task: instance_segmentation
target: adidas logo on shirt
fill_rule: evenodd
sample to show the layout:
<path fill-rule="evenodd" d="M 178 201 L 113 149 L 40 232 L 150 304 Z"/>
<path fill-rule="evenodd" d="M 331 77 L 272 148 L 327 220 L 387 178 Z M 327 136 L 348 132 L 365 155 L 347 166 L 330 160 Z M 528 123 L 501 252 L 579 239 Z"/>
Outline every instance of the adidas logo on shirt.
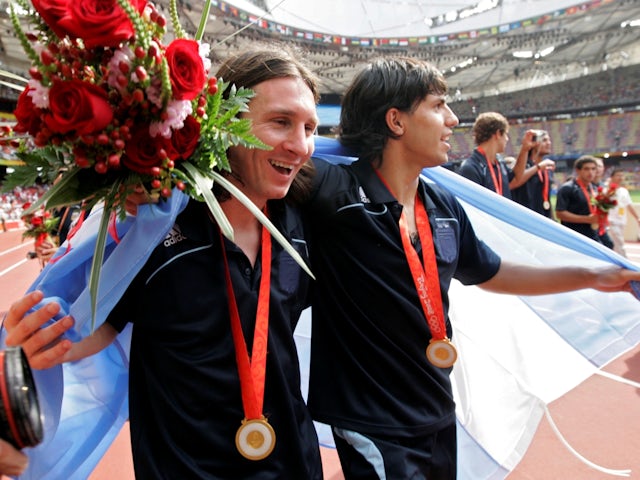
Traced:
<path fill-rule="evenodd" d="M 164 239 L 163 243 L 165 247 L 169 247 L 178 243 L 186 238 L 181 232 L 180 228 L 177 224 L 172 227 L 170 231 Z"/>
<path fill-rule="evenodd" d="M 358 190 L 358 194 L 362 203 L 371 203 L 370 199 L 369 199 L 364 191 L 364 190 L 361 185 Z"/>

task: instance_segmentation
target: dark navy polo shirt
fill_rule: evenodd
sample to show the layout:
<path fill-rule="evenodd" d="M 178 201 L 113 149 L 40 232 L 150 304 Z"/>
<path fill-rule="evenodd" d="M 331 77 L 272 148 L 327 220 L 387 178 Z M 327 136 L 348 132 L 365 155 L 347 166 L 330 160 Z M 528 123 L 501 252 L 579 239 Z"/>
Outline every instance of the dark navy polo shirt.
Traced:
<path fill-rule="evenodd" d="M 454 422 L 454 403 L 448 369 L 435 368 L 426 359 L 425 351 L 431 337 L 402 245 L 398 223 L 402 207 L 385 187 L 369 163 L 359 161 L 351 165 L 332 165 L 318 159 L 315 194 L 304 212 L 310 228 L 312 266 L 317 279 L 313 300 L 312 347 L 309 403 L 314 419 L 340 427 L 363 432 L 400 436 L 433 431 Z M 476 237 L 464 210 L 451 194 L 436 185 L 420 182 L 419 192 L 427 210 L 434 240 L 442 300 L 446 316 L 449 304 L 447 292 L 452 278 L 457 278 L 465 284 L 481 283 L 493 277 L 499 269 L 500 258 Z M 451 336 L 451 327 L 447 319 L 447 330 Z"/>
<path fill-rule="evenodd" d="M 316 432 L 300 391 L 299 365 L 293 334 L 300 312 L 309 305 L 308 291 L 312 280 L 275 241 L 272 246 L 272 272 L 264 413 L 276 432 L 276 448 L 268 458 L 258 461 L 245 460 L 236 450 L 235 434 L 244 416 L 234 346 L 231 333 L 225 280 L 218 229 L 210 219 L 206 205 L 192 201 L 179 216 L 169 234 L 157 248 L 109 317 L 109 321 L 120 330 L 128 321 L 133 323 L 129 395 L 132 445 L 136 479 L 323 479 Z M 251 352 L 261 271 L 259 255 L 254 269 L 237 246 L 225 240 L 234 290 L 247 344 Z M 299 214 L 280 202 L 269 206 L 271 220 L 306 260 L 308 255 Z"/>
<path fill-rule="evenodd" d="M 496 189 L 488 166 L 486 157 L 476 148 L 473 152 L 471 157 L 465 160 L 458 171 L 459 174 L 480 185 L 496 193 Z M 510 180 L 514 177 L 513 172 L 502 160 L 498 159 L 497 164 L 502 180 L 502 196 L 511 199 L 511 195 L 509 185 Z"/>
<path fill-rule="evenodd" d="M 573 179 L 566 182 L 558 189 L 556 201 L 556 211 L 566 211 L 580 215 L 591 215 L 590 206 L 580 186 Z M 596 230 L 592 229 L 590 224 L 582 223 L 576 223 L 561 221 L 563 225 L 596 241 L 601 242 L 598 238 Z"/>
<path fill-rule="evenodd" d="M 542 172 L 536 172 L 529 180 L 519 187 L 511 190 L 511 196 L 514 201 L 536 212 L 549 218 L 552 218 L 552 212 L 551 208 L 547 209 L 544 208 L 544 195 L 545 191 L 550 202 L 551 196 L 551 185 L 553 181 L 553 173 L 550 169 L 545 172 L 548 176 L 548 183 L 545 189 L 544 176 L 541 180 Z M 528 160 L 525 168 L 527 169 L 535 165 L 531 160 Z"/>

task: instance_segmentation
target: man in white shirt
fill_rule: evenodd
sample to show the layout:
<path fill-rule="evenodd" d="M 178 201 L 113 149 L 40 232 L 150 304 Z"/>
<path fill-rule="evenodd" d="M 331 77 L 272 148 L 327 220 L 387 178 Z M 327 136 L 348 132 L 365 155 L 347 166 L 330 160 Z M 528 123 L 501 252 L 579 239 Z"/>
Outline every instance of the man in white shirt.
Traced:
<path fill-rule="evenodd" d="M 614 250 L 621 255 L 626 257 L 626 252 L 624 246 L 624 232 L 627 221 L 627 211 L 635 218 L 636 222 L 640 222 L 640 218 L 633 206 L 629 191 L 623 186 L 624 180 L 624 171 L 620 169 L 614 169 L 609 180 L 609 187 L 613 184 L 617 184 L 616 195 L 617 205 L 609 211 L 608 220 L 609 218 L 609 234 L 614 244 Z"/>

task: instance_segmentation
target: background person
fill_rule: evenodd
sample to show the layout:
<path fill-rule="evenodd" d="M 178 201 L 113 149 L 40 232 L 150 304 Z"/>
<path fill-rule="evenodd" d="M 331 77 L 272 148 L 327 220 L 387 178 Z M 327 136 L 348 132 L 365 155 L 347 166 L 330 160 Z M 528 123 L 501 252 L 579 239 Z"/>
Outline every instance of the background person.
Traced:
<path fill-rule="evenodd" d="M 593 156 L 596 163 L 596 170 L 595 177 L 593 182 L 596 187 L 603 187 L 605 169 L 604 162 L 602 158 Z M 614 247 L 613 242 L 608 233 L 608 227 L 602 233 L 598 232 L 598 236 L 600 240 L 600 242 L 609 248 L 613 249 Z"/>
<path fill-rule="evenodd" d="M 521 180 L 522 184 L 513 186 L 511 190 L 512 199 L 518 203 L 549 218 L 554 219 L 553 209 L 551 202 L 551 189 L 553 182 L 553 172 L 555 168 L 555 161 L 543 158 L 551 152 L 551 141 L 549 133 L 543 130 L 528 130 L 523 141 L 523 148 L 528 149 L 526 167 Z"/>
<path fill-rule="evenodd" d="M 616 168 L 612 172 L 608 184 L 609 186 L 613 184 L 617 185 L 615 196 L 617 205 L 609 211 L 608 219 L 609 221 L 609 234 L 614 246 L 614 251 L 625 257 L 627 256 L 625 248 L 625 236 L 624 234 L 628 219 L 627 212 L 635 219 L 636 223 L 640 223 L 640 218 L 633 205 L 631 197 L 628 190 L 624 185 L 624 170 Z"/>
<path fill-rule="evenodd" d="M 598 225 L 598 217 L 591 201 L 595 194 L 596 187 L 593 182 L 595 178 L 597 166 L 595 157 L 586 155 L 578 158 L 574 164 L 574 177 L 560 186 L 557 193 L 556 206 L 556 214 L 561 224 L 598 242 L 602 243 L 594 225 Z"/>
<path fill-rule="evenodd" d="M 513 169 L 507 166 L 503 159 L 499 155 L 505 152 L 506 146 L 509 139 L 509 125 L 507 119 L 498 112 L 485 112 L 478 116 L 473 126 L 472 132 L 476 146 L 471 157 L 465 160 L 457 172 L 463 176 L 511 200 L 511 194 L 510 181 L 519 184 L 525 168 L 526 152 L 521 149 Z"/>

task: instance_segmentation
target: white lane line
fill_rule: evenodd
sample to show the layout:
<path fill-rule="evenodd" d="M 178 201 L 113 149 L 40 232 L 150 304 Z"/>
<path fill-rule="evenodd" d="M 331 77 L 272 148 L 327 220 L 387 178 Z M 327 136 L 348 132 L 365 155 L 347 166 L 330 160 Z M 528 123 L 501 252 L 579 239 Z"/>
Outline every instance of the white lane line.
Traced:
<path fill-rule="evenodd" d="M 19 249 L 26 247 L 30 247 L 33 245 L 29 242 L 25 242 L 13 247 L 6 250 L 4 250 L 0 252 L 0 256 L 4 255 Z"/>
<path fill-rule="evenodd" d="M 22 260 L 13 265 L 2 271 L 0 271 L 0 277 L 11 271 L 25 263 L 29 261 L 30 260 L 26 258 Z"/>

